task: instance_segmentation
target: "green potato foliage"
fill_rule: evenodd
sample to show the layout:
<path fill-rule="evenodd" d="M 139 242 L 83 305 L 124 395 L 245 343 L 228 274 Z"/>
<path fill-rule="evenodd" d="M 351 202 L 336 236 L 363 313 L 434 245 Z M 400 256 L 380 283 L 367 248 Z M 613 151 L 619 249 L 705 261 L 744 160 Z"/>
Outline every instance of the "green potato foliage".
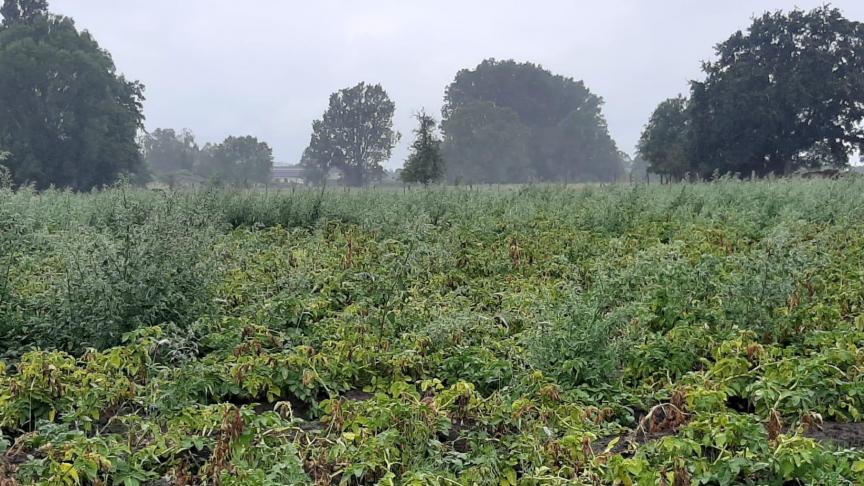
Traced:
<path fill-rule="evenodd" d="M 120 186 L 91 194 L 0 188 L 0 485 L 282 484 L 421 485 L 861 484 L 864 473 L 864 278 L 864 182 L 854 177 L 831 181 L 723 181 L 697 185 L 439 188 L 417 191 L 300 190 L 265 192 L 218 189 L 154 192 Z"/>

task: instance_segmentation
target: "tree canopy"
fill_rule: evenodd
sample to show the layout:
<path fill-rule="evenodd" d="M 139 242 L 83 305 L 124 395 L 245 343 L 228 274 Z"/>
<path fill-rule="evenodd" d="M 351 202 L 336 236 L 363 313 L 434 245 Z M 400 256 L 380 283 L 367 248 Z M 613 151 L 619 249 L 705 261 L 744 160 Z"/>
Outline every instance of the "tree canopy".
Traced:
<path fill-rule="evenodd" d="M 499 107 L 489 102 L 475 102 L 466 105 L 453 112 L 442 126 L 445 133 L 445 141 L 442 147 L 443 155 L 447 163 L 447 176 L 451 181 L 471 183 L 511 183 L 531 180 L 534 174 L 528 151 L 530 136 L 529 131 L 521 122 L 517 114 L 510 108 Z"/>
<path fill-rule="evenodd" d="M 345 185 L 362 186 L 384 174 L 382 163 L 390 158 L 392 151 L 399 139 L 399 135 L 393 128 L 393 115 L 396 107 L 380 84 L 371 85 L 362 82 L 353 87 L 343 89 L 331 95 L 328 108 L 322 118 L 313 122 L 313 131 L 309 145 L 304 154 L 302 163 L 307 172 L 307 179 L 320 181 L 333 169 L 340 170 Z"/>
<path fill-rule="evenodd" d="M 687 101 L 682 95 L 664 101 L 655 109 L 646 127 L 643 131 L 638 144 L 638 151 L 641 158 L 651 161 L 651 171 L 660 174 L 667 174 L 681 179 L 690 169 L 689 159 L 691 155 L 692 145 L 689 115 L 687 111 Z"/>
<path fill-rule="evenodd" d="M 172 129 L 157 129 L 142 136 L 141 144 L 143 156 L 147 169 L 156 174 L 162 174 L 185 171 L 189 172 L 193 170 L 200 151 L 199 147 L 192 132 L 188 130 L 176 131 Z"/>
<path fill-rule="evenodd" d="M 252 136 L 229 136 L 222 143 L 205 145 L 195 167 L 197 173 L 202 176 L 223 183 L 245 185 L 257 183 L 269 183 L 274 160 L 270 146 Z"/>
<path fill-rule="evenodd" d="M 629 180 L 632 182 L 645 182 L 649 181 L 649 170 L 650 164 L 644 157 L 637 153 L 637 155 L 629 161 Z"/>
<path fill-rule="evenodd" d="M 754 19 L 746 32 L 739 31 L 716 47 L 716 60 L 702 64 L 705 80 L 692 82 L 689 100 L 666 101 L 657 108 L 643 135 L 640 150 L 651 163 L 654 172 L 679 175 L 681 170 L 680 142 L 687 146 L 685 160 L 687 170 L 706 177 L 713 172 L 730 173 L 785 174 L 804 168 L 841 167 L 846 165 L 852 152 L 864 146 L 864 75 L 864 24 L 844 18 L 839 10 L 826 6 L 807 11 L 773 12 Z M 672 141 L 676 155 L 660 149 L 653 141 Z"/>
<path fill-rule="evenodd" d="M 29 21 L 40 16 L 44 16 L 48 14 L 48 5 L 47 0 L 4 0 L 2 7 L 0 7 L 0 14 L 3 18 L 4 24 L 11 24 Z"/>
<path fill-rule="evenodd" d="M 440 149 L 441 142 L 436 133 L 437 122 L 433 117 L 422 110 L 415 115 L 419 126 L 414 131 L 415 139 L 411 147 L 411 152 L 400 175 L 403 182 L 428 184 L 440 180 L 444 174 L 444 162 Z"/>
<path fill-rule="evenodd" d="M 32 0 L 6 0 L 2 8 L 4 21 L 0 31 L 0 146 L 11 154 L 4 162 L 17 184 L 33 183 L 38 189 L 53 185 L 83 190 L 112 183 L 123 173 L 139 173 L 143 167 L 136 140 L 136 133 L 142 125 L 143 86 L 118 75 L 110 55 L 86 32 L 79 32 L 71 19 L 47 14 L 47 2 Z"/>
<path fill-rule="evenodd" d="M 623 164 L 616 146 L 609 134 L 601 109 L 603 100 L 589 91 L 583 82 L 556 75 L 534 64 L 488 59 L 472 70 L 461 70 L 446 91 L 442 127 L 448 163 L 448 177 L 452 179 L 462 177 L 477 182 L 522 182 L 535 178 L 541 180 L 611 180 L 623 173 Z M 508 153 L 503 155 L 500 145 L 502 137 L 507 139 Z M 502 134 L 488 128 L 493 126 L 506 131 Z M 500 168 L 482 167 L 486 164 L 500 164 Z"/>

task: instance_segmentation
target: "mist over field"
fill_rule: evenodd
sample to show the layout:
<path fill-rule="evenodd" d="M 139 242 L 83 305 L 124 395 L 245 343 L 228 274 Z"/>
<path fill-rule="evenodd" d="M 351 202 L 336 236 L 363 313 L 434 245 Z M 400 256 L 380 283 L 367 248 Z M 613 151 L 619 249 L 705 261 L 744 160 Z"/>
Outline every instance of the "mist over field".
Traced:
<path fill-rule="evenodd" d="M 864 5 L 850 1 L 789 7 L 781 2 L 488 2 L 372 2 L 1 0 L 0 25 L 0 486 L 613 486 L 864 485 L 864 167 L 855 163 L 864 146 Z"/>
<path fill-rule="evenodd" d="M 528 5 L 517 1 L 441 1 L 431 5 L 397 1 L 352 2 L 331 0 L 311 3 L 257 1 L 251 9 L 246 3 L 217 0 L 122 2 L 110 0 L 54 0 L 52 9 L 74 18 L 112 52 L 121 71 L 147 84 L 146 125 L 150 130 L 161 127 L 191 128 L 204 140 L 220 140 L 230 134 L 256 134 L 272 144 L 277 162 L 296 164 L 308 142 L 309 121 L 323 113 L 329 93 L 362 80 L 383 84 L 398 101 L 394 124 L 399 132 L 409 135 L 414 126 L 413 113 L 422 108 L 438 115 L 446 86 L 457 71 L 491 57 L 536 62 L 558 74 L 582 79 L 603 99 L 611 133 L 621 150 L 633 155 L 642 128 L 655 106 L 664 98 L 688 91 L 688 80 L 699 76 L 700 61 L 712 58 L 714 45 L 736 30 L 746 28 L 752 16 L 768 10 L 822 6 L 820 1 L 663 1 L 627 0 L 608 3 L 552 0 Z M 830 2 L 851 18 L 864 19 L 864 4 L 853 0 Z M 402 166 L 411 141 L 405 136 L 386 165 L 390 170 Z"/>

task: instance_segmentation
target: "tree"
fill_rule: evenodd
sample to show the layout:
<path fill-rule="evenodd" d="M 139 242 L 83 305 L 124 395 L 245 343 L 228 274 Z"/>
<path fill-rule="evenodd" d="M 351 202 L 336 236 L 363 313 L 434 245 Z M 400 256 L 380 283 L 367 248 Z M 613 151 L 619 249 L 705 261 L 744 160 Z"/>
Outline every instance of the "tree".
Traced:
<path fill-rule="evenodd" d="M 461 107 L 453 112 L 442 124 L 445 141 L 442 146 L 443 157 L 447 162 L 447 179 L 453 182 L 478 183 L 513 183 L 533 180 L 534 174 L 529 155 L 530 133 L 512 109 L 499 107 L 489 102 L 475 102 Z"/>
<path fill-rule="evenodd" d="M 214 145 L 210 144 L 205 145 L 195 171 L 200 175 L 224 183 L 247 185 L 253 183 L 269 183 L 272 171 L 273 163 L 272 150 L 266 142 L 260 142 L 257 138 L 250 136 L 237 137 L 229 136 L 222 143 Z"/>
<path fill-rule="evenodd" d="M 693 148 L 690 159 L 695 170 L 706 176 L 713 171 L 767 174 L 785 174 L 801 168 L 827 166 L 838 167 L 847 165 L 850 153 L 864 145 L 864 75 L 864 24 L 844 18 L 839 10 L 825 6 L 807 12 L 800 10 L 770 13 L 754 19 L 746 33 L 738 31 L 716 48 L 717 60 L 703 64 L 706 80 L 692 83 L 689 111 L 693 137 Z"/>
<path fill-rule="evenodd" d="M 301 158 L 300 166 L 303 170 L 303 178 L 307 184 L 315 186 L 321 186 L 325 185 L 330 173 L 329 163 L 318 159 L 311 146 L 305 149 Z"/>
<path fill-rule="evenodd" d="M 388 160 L 399 138 L 399 134 L 393 130 L 393 117 L 395 105 L 381 86 L 361 83 L 351 88 L 343 89 L 331 95 L 328 108 L 322 118 L 313 122 L 313 131 L 309 145 L 304 154 L 302 163 L 308 173 L 326 175 L 332 169 L 341 170 L 344 184 L 352 186 L 363 186 L 369 181 L 380 177 L 383 172 L 382 162 Z"/>
<path fill-rule="evenodd" d="M 192 172 L 200 150 L 191 131 L 185 130 L 178 132 L 172 129 L 157 129 L 143 137 L 141 142 L 144 161 L 148 169 L 157 174 L 163 174 L 187 171 Z"/>
<path fill-rule="evenodd" d="M 687 101 L 684 97 L 679 96 L 662 101 L 653 113 L 647 125 L 642 132 L 638 145 L 639 156 L 649 162 L 648 171 L 655 173 L 668 175 L 680 180 L 691 168 L 690 161 L 692 144 L 690 126 L 690 116 L 688 112 Z"/>
<path fill-rule="evenodd" d="M 142 124 L 143 87 L 118 75 L 111 57 L 85 32 L 78 32 L 72 20 L 61 16 L 44 15 L 44 2 L 21 1 L 15 2 L 6 1 L 3 6 L 4 23 L 0 30 L 0 145 L 12 154 L 4 163 L 10 170 L 16 184 L 33 183 L 38 189 L 53 185 L 83 190 L 112 183 L 123 173 L 139 173 L 143 167 L 135 137 Z"/>
<path fill-rule="evenodd" d="M 469 117 L 462 117 L 459 123 L 450 123 L 464 110 L 473 111 L 471 118 L 478 115 L 479 103 L 489 103 L 484 109 L 489 115 L 494 109 L 505 109 L 514 115 L 526 138 L 525 157 L 520 161 L 525 167 L 511 167 L 516 171 L 503 177 L 499 172 L 476 171 L 483 182 L 493 182 L 482 174 L 495 174 L 495 178 L 519 182 L 535 178 L 543 180 L 611 180 L 623 172 L 623 165 L 614 142 L 611 138 L 601 111 L 602 99 L 589 91 L 582 82 L 556 75 L 534 64 L 490 59 L 482 62 L 475 70 L 461 70 L 446 91 L 442 125 L 445 136 L 444 144 L 449 164 L 451 156 L 461 161 L 449 165 L 450 170 L 465 170 L 461 162 L 470 163 L 467 151 L 477 156 L 476 150 L 494 150 L 493 146 L 469 147 L 465 142 L 472 139 L 481 142 L 473 132 L 474 126 L 460 123 Z M 498 111 L 511 124 L 510 116 Z M 491 120 L 477 120 L 485 124 Z M 456 130 L 461 124 L 463 132 Z"/>
<path fill-rule="evenodd" d="M 629 165 L 629 178 L 631 182 L 646 182 L 650 180 L 650 162 L 638 153 L 632 160 Z"/>
<path fill-rule="evenodd" d="M 420 183 L 427 185 L 432 182 L 440 181 L 444 174 L 444 162 L 440 149 L 441 142 L 435 132 L 438 122 L 430 115 L 422 111 L 414 115 L 418 122 L 418 128 L 414 130 L 416 140 L 412 143 L 411 152 L 400 175 L 401 180 L 410 183 Z"/>
<path fill-rule="evenodd" d="M 543 156 L 538 163 L 543 180 L 554 180 L 595 182 L 602 181 L 615 181 L 625 174 L 625 158 L 617 148 L 616 144 L 609 134 L 604 120 L 595 118 L 594 114 L 582 111 L 573 111 L 555 127 L 545 132 L 548 140 L 537 152 Z"/>
<path fill-rule="evenodd" d="M 31 20 L 38 16 L 44 16 L 48 14 L 48 5 L 47 0 L 4 0 L 3 5 L 0 9 L 0 13 L 3 17 L 4 23 L 9 24 Z"/>

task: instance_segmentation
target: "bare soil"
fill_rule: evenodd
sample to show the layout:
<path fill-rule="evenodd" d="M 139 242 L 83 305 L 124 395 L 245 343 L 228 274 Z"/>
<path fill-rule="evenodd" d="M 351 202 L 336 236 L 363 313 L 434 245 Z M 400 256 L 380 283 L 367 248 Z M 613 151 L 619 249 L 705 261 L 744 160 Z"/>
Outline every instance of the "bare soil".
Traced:
<path fill-rule="evenodd" d="M 806 432 L 806 436 L 821 442 L 830 443 L 843 448 L 864 448 L 864 423 L 848 423 L 826 422 L 818 426 L 813 426 Z"/>

